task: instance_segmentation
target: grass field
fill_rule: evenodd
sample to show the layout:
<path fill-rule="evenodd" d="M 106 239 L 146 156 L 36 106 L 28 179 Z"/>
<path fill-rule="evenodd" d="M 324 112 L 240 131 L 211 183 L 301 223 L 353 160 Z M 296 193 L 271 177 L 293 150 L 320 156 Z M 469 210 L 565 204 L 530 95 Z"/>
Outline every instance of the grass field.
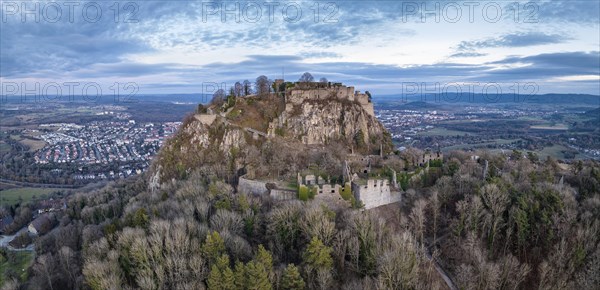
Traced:
<path fill-rule="evenodd" d="M 25 203 L 31 201 L 35 198 L 38 199 L 47 194 L 57 191 L 57 189 L 47 188 L 20 187 L 22 188 L 14 188 L 0 191 L 0 203 L 2 206 L 7 205 L 13 205 L 20 202 L 20 200 Z"/>
<path fill-rule="evenodd" d="M 546 147 L 540 151 L 535 153 L 539 154 L 540 159 L 545 159 L 549 156 L 551 156 L 554 158 L 560 159 L 564 159 L 565 157 L 563 153 L 560 151 L 572 151 L 574 150 L 561 145 L 553 145 L 555 146 Z"/>
<path fill-rule="evenodd" d="M 25 138 L 24 138 L 18 141 L 28 147 L 30 152 L 34 152 L 44 147 L 46 144 L 44 141 L 40 140 L 36 140 Z"/>
<path fill-rule="evenodd" d="M 32 136 L 27 137 L 20 135 L 14 135 L 14 134 L 9 137 L 12 139 L 19 142 L 20 143 L 29 148 L 29 152 L 34 152 L 44 147 L 47 143 L 42 140 L 36 140 L 31 138 Z M 7 147 L 8 150 L 10 150 L 10 147 Z"/>
<path fill-rule="evenodd" d="M 475 134 L 463 131 L 451 130 L 443 128 L 437 127 L 430 130 L 422 132 L 419 132 L 418 135 L 425 136 L 454 136 L 458 135 L 462 136 L 467 135 L 473 135 Z"/>
<path fill-rule="evenodd" d="M 20 277 L 21 281 L 25 281 L 27 278 L 27 270 L 32 263 L 34 257 L 34 253 L 30 251 L 15 251 L 11 253 L 17 257 L 15 257 L 16 263 L 11 263 L 5 256 L 0 256 L 0 269 L 2 269 L 2 275 L 0 275 L 0 286 L 4 285 L 4 272 L 8 270 L 18 274 Z"/>
<path fill-rule="evenodd" d="M 560 130 L 562 131 L 567 130 L 569 129 L 567 125 L 562 124 L 558 124 L 552 125 L 553 124 L 550 124 L 546 125 L 540 125 L 530 126 L 531 129 L 542 130 Z"/>
<path fill-rule="evenodd" d="M 460 150 L 470 149 L 477 148 L 485 148 L 486 146 L 496 144 L 496 145 L 509 144 L 518 141 L 522 139 L 496 139 L 496 140 L 488 142 L 473 144 L 466 144 L 450 146 L 442 148 L 443 151 Z"/>

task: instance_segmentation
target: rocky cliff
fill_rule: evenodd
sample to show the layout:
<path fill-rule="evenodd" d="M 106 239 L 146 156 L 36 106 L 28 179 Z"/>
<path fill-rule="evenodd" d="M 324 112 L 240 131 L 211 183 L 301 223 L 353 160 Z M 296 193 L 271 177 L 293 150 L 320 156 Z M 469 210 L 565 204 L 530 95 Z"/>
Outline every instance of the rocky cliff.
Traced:
<path fill-rule="evenodd" d="M 332 141 L 341 141 L 347 145 L 350 150 L 366 151 L 379 150 L 381 143 L 388 151 L 391 140 L 387 139 L 387 132 L 380 122 L 373 116 L 364 110 L 361 105 L 353 102 L 334 100 L 306 101 L 297 105 L 286 104 L 286 110 L 270 126 L 270 135 L 281 135 L 299 139 L 305 144 L 312 145 L 325 144 Z"/>
<path fill-rule="evenodd" d="M 204 168 L 214 174 L 234 180 L 238 176 L 251 169 L 253 174 L 269 175 L 275 178 L 284 175 L 295 175 L 295 171 L 308 165 L 314 154 L 328 154 L 337 156 L 328 159 L 332 164 L 328 167 L 335 167 L 336 162 L 342 163 L 345 153 L 379 154 L 381 147 L 385 153 L 393 149 L 390 136 L 380 122 L 358 102 L 336 99 L 307 100 L 302 102 L 286 102 L 283 95 L 272 94 L 268 96 L 250 96 L 237 98 L 231 107 L 211 106 L 205 111 L 188 116 L 177 134 L 165 143 L 153 167 L 155 171 L 160 167 L 160 181 L 184 178 L 193 170 Z M 321 162 L 322 157 L 315 157 L 317 163 Z"/>

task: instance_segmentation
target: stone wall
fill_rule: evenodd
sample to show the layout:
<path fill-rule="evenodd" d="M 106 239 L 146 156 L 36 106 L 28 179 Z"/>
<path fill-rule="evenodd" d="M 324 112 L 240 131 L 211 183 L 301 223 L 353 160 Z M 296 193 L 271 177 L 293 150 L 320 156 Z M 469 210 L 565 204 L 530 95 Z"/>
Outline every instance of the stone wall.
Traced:
<path fill-rule="evenodd" d="M 195 114 L 195 116 L 194 117 L 203 124 L 206 125 L 211 125 L 215 120 L 217 116 L 216 114 Z"/>
<path fill-rule="evenodd" d="M 293 200 L 297 198 L 297 192 L 292 190 L 278 189 L 273 189 L 270 191 L 270 195 L 272 199 L 280 201 L 289 200 Z"/>
<path fill-rule="evenodd" d="M 336 98 L 340 100 L 348 100 L 352 102 L 357 101 L 370 115 L 374 116 L 374 112 L 373 105 L 370 101 L 367 94 L 357 92 L 353 86 L 347 87 L 342 85 L 340 86 L 333 86 L 322 88 L 323 87 L 318 87 L 307 89 L 305 88 L 291 89 L 287 97 L 287 102 L 295 105 L 299 105 L 306 100 L 324 100 L 332 98 Z"/>
<path fill-rule="evenodd" d="M 356 199 L 360 201 L 364 204 L 365 209 L 369 209 L 388 204 L 401 201 L 401 192 L 392 191 L 389 185 L 388 180 L 374 179 L 370 179 L 364 184 L 360 184 L 352 181 L 352 191 Z"/>
<path fill-rule="evenodd" d="M 267 183 L 265 182 L 255 180 L 251 180 L 246 178 L 242 176 L 242 177 L 239 178 L 238 187 L 237 186 L 238 192 L 248 194 L 259 195 L 263 195 L 268 193 L 269 191 L 266 186 Z"/>

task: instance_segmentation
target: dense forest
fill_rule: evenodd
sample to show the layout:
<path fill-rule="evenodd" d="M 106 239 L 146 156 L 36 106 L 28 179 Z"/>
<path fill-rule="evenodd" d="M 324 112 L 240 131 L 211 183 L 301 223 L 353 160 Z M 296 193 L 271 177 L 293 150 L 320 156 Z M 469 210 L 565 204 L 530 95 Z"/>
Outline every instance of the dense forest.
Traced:
<path fill-rule="evenodd" d="M 454 152 L 447 155 L 440 167 L 408 182 L 403 202 L 367 211 L 336 207 L 311 201 L 276 202 L 268 198 L 237 194 L 231 186 L 205 168 L 199 168 L 182 180 L 173 180 L 158 188 L 148 187 L 147 177 L 132 178 L 89 192 L 76 193 L 69 198 L 68 209 L 57 218 L 58 226 L 35 241 L 36 258 L 26 281 L 20 281 L 18 272 L 2 271 L 7 280 L 2 289 L 361 289 L 448 289 L 440 273 L 444 272 L 460 289 L 596 289 L 600 283 L 600 164 L 590 161 L 563 164 L 551 159 L 539 160 L 516 153 L 509 157 L 479 152 L 476 159 L 472 153 Z"/>

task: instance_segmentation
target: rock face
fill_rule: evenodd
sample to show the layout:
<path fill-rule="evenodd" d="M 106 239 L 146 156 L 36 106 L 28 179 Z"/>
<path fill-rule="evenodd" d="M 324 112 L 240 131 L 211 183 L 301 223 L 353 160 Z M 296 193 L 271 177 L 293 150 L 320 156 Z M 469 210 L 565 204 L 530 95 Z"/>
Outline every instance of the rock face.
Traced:
<path fill-rule="evenodd" d="M 273 131 L 282 130 L 291 136 L 297 138 L 305 144 L 312 145 L 325 144 L 334 140 L 341 140 L 350 144 L 361 145 L 361 144 L 368 145 L 371 140 L 378 140 L 384 143 L 383 137 L 386 132 L 385 128 L 378 121 L 375 117 L 362 108 L 362 106 L 353 102 L 333 101 L 314 101 L 310 100 L 294 106 L 288 106 L 281 116 L 270 127 Z M 379 144 L 372 144 L 378 148 Z M 272 136 L 275 132 L 270 132 Z"/>

